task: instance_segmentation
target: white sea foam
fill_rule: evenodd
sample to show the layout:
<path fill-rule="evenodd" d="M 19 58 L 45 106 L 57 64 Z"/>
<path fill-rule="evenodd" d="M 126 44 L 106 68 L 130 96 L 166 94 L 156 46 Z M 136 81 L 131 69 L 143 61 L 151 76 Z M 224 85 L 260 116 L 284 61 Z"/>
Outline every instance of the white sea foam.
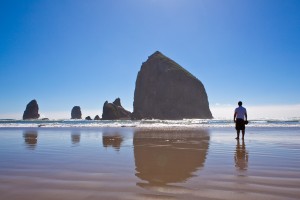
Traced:
<path fill-rule="evenodd" d="M 101 120 L 97 121 L 91 120 L 49 120 L 45 121 L 41 120 L 0 120 L 0 128 L 17 127 L 74 127 L 129 127 L 152 128 L 166 128 L 170 127 L 195 128 L 218 127 L 234 127 L 235 125 L 232 120 L 214 119 L 194 119 L 172 120 L 162 120 L 155 119 L 151 120 Z M 291 119 L 280 120 L 276 119 L 269 119 L 249 120 L 247 127 L 300 127 L 300 119 Z"/>

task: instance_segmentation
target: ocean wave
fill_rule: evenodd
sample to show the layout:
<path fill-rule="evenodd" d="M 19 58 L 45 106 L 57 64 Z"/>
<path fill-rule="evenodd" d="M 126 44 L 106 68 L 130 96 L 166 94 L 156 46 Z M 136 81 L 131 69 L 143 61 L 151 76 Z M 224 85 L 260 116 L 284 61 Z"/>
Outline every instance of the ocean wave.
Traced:
<path fill-rule="evenodd" d="M 206 128 L 211 127 L 235 127 L 233 120 L 215 119 L 194 119 L 172 120 L 161 120 L 157 119 L 147 120 L 101 120 L 97 121 L 93 120 L 21 120 L 5 119 L 0 121 L 0 128 L 15 127 L 79 127 L 142 127 L 140 128 L 169 127 Z M 300 127 L 300 119 L 286 119 L 282 120 L 266 119 L 250 120 L 247 127 Z"/>

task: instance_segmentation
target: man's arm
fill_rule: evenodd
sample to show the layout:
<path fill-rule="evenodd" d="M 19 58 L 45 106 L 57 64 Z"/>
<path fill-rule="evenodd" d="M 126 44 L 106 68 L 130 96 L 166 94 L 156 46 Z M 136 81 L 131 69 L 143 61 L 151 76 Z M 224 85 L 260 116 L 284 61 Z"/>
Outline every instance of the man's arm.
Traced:
<path fill-rule="evenodd" d="M 247 110 L 245 113 L 245 119 L 247 122 Z"/>
<path fill-rule="evenodd" d="M 237 112 L 235 110 L 234 117 L 234 122 L 236 122 L 236 118 Z"/>

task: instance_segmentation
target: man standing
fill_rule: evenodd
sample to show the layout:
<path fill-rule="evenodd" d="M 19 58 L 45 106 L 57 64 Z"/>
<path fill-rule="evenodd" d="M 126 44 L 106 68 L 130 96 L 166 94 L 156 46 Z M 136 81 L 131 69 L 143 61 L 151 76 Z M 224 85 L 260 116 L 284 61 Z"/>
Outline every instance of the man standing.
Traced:
<path fill-rule="evenodd" d="M 247 113 L 246 109 L 242 106 L 242 102 L 240 100 L 238 103 L 239 107 L 236 108 L 234 114 L 234 122 L 236 123 L 237 137 L 234 139 L 239 139 L 240 131 L 241 129 L 242 131 L 242 139 L 244 139 L 245 131 L 245 121 L 247 121 Z"/>

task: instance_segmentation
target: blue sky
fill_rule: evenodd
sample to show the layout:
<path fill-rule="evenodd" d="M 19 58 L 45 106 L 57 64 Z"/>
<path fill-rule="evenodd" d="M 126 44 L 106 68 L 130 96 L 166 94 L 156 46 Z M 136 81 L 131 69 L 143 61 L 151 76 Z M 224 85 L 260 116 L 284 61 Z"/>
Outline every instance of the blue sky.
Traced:
<path fill-rule="evenodd" d="M 143 62 L 153 53 L 158 50 L 178 63 L 200 79 L 205 86 L 211 107 L 220 108 L 235 106 L 238 100 L 242 100 L 245 106 L 254 107 L 274 106 L 278 109 L 288 106 L 297 107 L 300 103 L 299 80 L 300 70 L 300 1 L 296 0 L 83 0 L 0 0 L 0 118 L 21 118 L 26 105 L 32 98 L 39 102 L 40 113 L 46 117 L 69 117 L 72 107 L 76 105 L 80 105 L 84 116 L 102 113 L 102 105 L 107 100 L 111 103 L 116 97 L 120 97 L 123 105 L 127 110 L 132 110 L 136 76 Z M 298 109 L 291 115 L 300 116 Z"/>

